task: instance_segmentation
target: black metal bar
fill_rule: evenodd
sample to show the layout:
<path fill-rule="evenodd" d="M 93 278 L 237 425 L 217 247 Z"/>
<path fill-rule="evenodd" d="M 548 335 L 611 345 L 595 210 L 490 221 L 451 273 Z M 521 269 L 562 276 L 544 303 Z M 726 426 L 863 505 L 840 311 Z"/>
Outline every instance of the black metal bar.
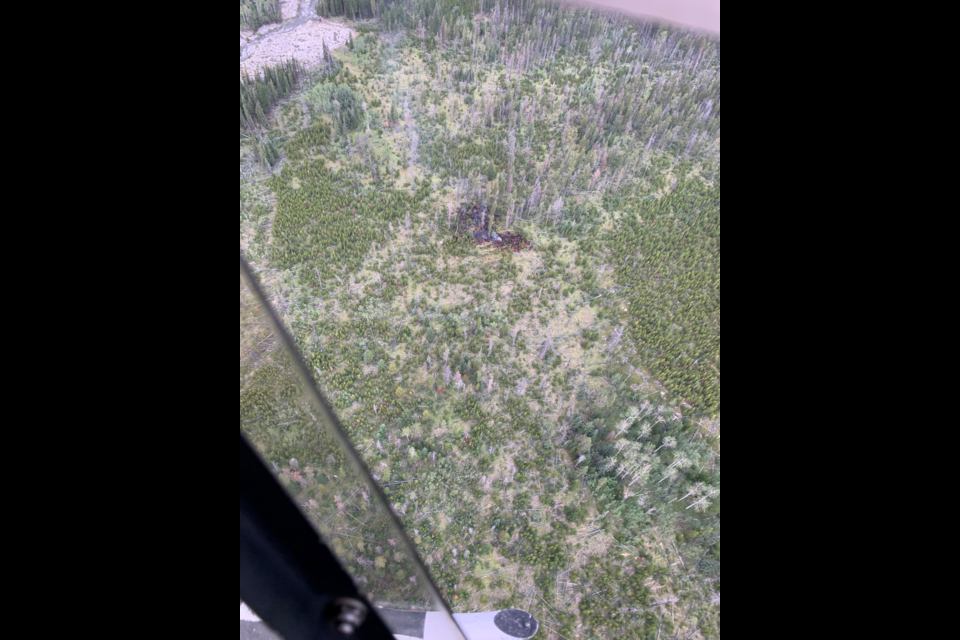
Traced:
<path fill-rule="evenodd" d="M 319 411 L 318 416 L 329 434 L 333 435 L 340 442 L 341 448 L 347 455 L 359 476 L 365 480 L 372 493 L 377 496 L 377 502 L 382 505 L 390 504 L 379 483 L 373 480 L 371 471 L 356 452 L 350 439 L 342 427 L 334 411 L 315 385 L 312 374 L 305 365 L 302 355 L 298 353 L 294 342 L 265 296 L 253 271 L 241 253 L 240 258 L 240 273 L 256 298 L 262 302 L 274 333 L 283 341 L 288 351 L 292 365 L 305 385 Z M 435 607 L 441 607 L 452 620 L 453 613 L 441 595 L 409 535 L 405 528 L 390 514 L 396 525 L 396 533 L 403 541 L 402 547 L 419 569 L 418 574 L 426 577 L 427 584 L 421 585 L 429 592 L 431 601 Z"/>
<path fill-rule="evenodd" d="M 241 434 L 240 441 L 240 599 L 248 604 L 265 623 L 287 640 L 393 640 L 393 636 L 378 616 L 376 610 L 356 588 L 353 581 L 285 493 Z M 343 608 L 337 604 L 343 599 L 357 601 L 366 608 L 366 619 L 350 635 L 341 631 Z"/>

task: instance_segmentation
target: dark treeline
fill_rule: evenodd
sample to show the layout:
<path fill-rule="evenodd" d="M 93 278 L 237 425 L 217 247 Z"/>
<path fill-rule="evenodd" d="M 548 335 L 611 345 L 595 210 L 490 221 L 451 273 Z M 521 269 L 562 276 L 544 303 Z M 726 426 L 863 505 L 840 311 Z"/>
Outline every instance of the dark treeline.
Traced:
<path fill-rule="evenodd" d="M 383 0 L 320 0 L 317 5 L 317 13 L 324 18 L 345 16 L 354 20 L 363 19 L 375 19 L 384 13 L 387 3 Z"/>
<path fill-rule="evenodd" d="M 240 0 L 240 29 L 255 31 L 265 24 L 277 22 L 281 22 L 281 10 L 279 0 Z"/>
<path fill-rule="evenodd" d="M 303 73 L 303 68 L 295 59 L 276 67 L 263 69 L 259 74 L 252 78 L 246 75 L 240 80 L 240 129 L 249 129 L 270 126 L 267 114 L 273 106 L 286 97 L 296 88 Z"/>

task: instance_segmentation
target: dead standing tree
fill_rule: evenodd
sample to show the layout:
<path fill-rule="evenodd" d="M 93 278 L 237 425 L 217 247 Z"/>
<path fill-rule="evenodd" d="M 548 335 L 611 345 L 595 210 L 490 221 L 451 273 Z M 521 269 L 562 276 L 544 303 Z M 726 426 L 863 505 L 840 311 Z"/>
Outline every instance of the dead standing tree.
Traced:
<path fill-rule="evenodd" d="M 554 351 L 555 347 L 552 336 L 548 336 L 543 345 L 540 355 L 540 360 L 545 360 L 548 353 Z"/>

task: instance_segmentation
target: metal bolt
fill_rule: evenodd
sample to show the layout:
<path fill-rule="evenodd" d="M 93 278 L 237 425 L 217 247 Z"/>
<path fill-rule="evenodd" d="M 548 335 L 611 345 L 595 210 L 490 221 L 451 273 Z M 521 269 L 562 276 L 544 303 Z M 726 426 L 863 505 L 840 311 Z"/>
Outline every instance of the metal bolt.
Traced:
<path fill-rule="evenodd" d="M 366 618 L 368 613 L 366 605 L 359 601 L 348 598 L 343 598 L 336 602 L 338 630 L 345 636 L 350 636 L 362 625 Z"/>

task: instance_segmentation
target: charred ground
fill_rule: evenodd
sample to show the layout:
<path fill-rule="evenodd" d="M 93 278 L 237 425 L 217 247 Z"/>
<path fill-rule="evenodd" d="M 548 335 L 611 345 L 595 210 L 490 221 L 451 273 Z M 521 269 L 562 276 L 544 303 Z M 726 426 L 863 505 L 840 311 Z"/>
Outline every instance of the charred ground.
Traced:
<path fill-rule="evenodd" d="M 461 237 L 471 237 L 477 245 L 492 245 L 503 251 L 510 251 L 517 253 L 531 249 L 532 245 L 522 234 L 503 231 L 497 231 L 505 226 L 505 216 L 491 211 L 488 206 L 481 204 L 464 204 L 457 210 L 457 234 Z"/>

